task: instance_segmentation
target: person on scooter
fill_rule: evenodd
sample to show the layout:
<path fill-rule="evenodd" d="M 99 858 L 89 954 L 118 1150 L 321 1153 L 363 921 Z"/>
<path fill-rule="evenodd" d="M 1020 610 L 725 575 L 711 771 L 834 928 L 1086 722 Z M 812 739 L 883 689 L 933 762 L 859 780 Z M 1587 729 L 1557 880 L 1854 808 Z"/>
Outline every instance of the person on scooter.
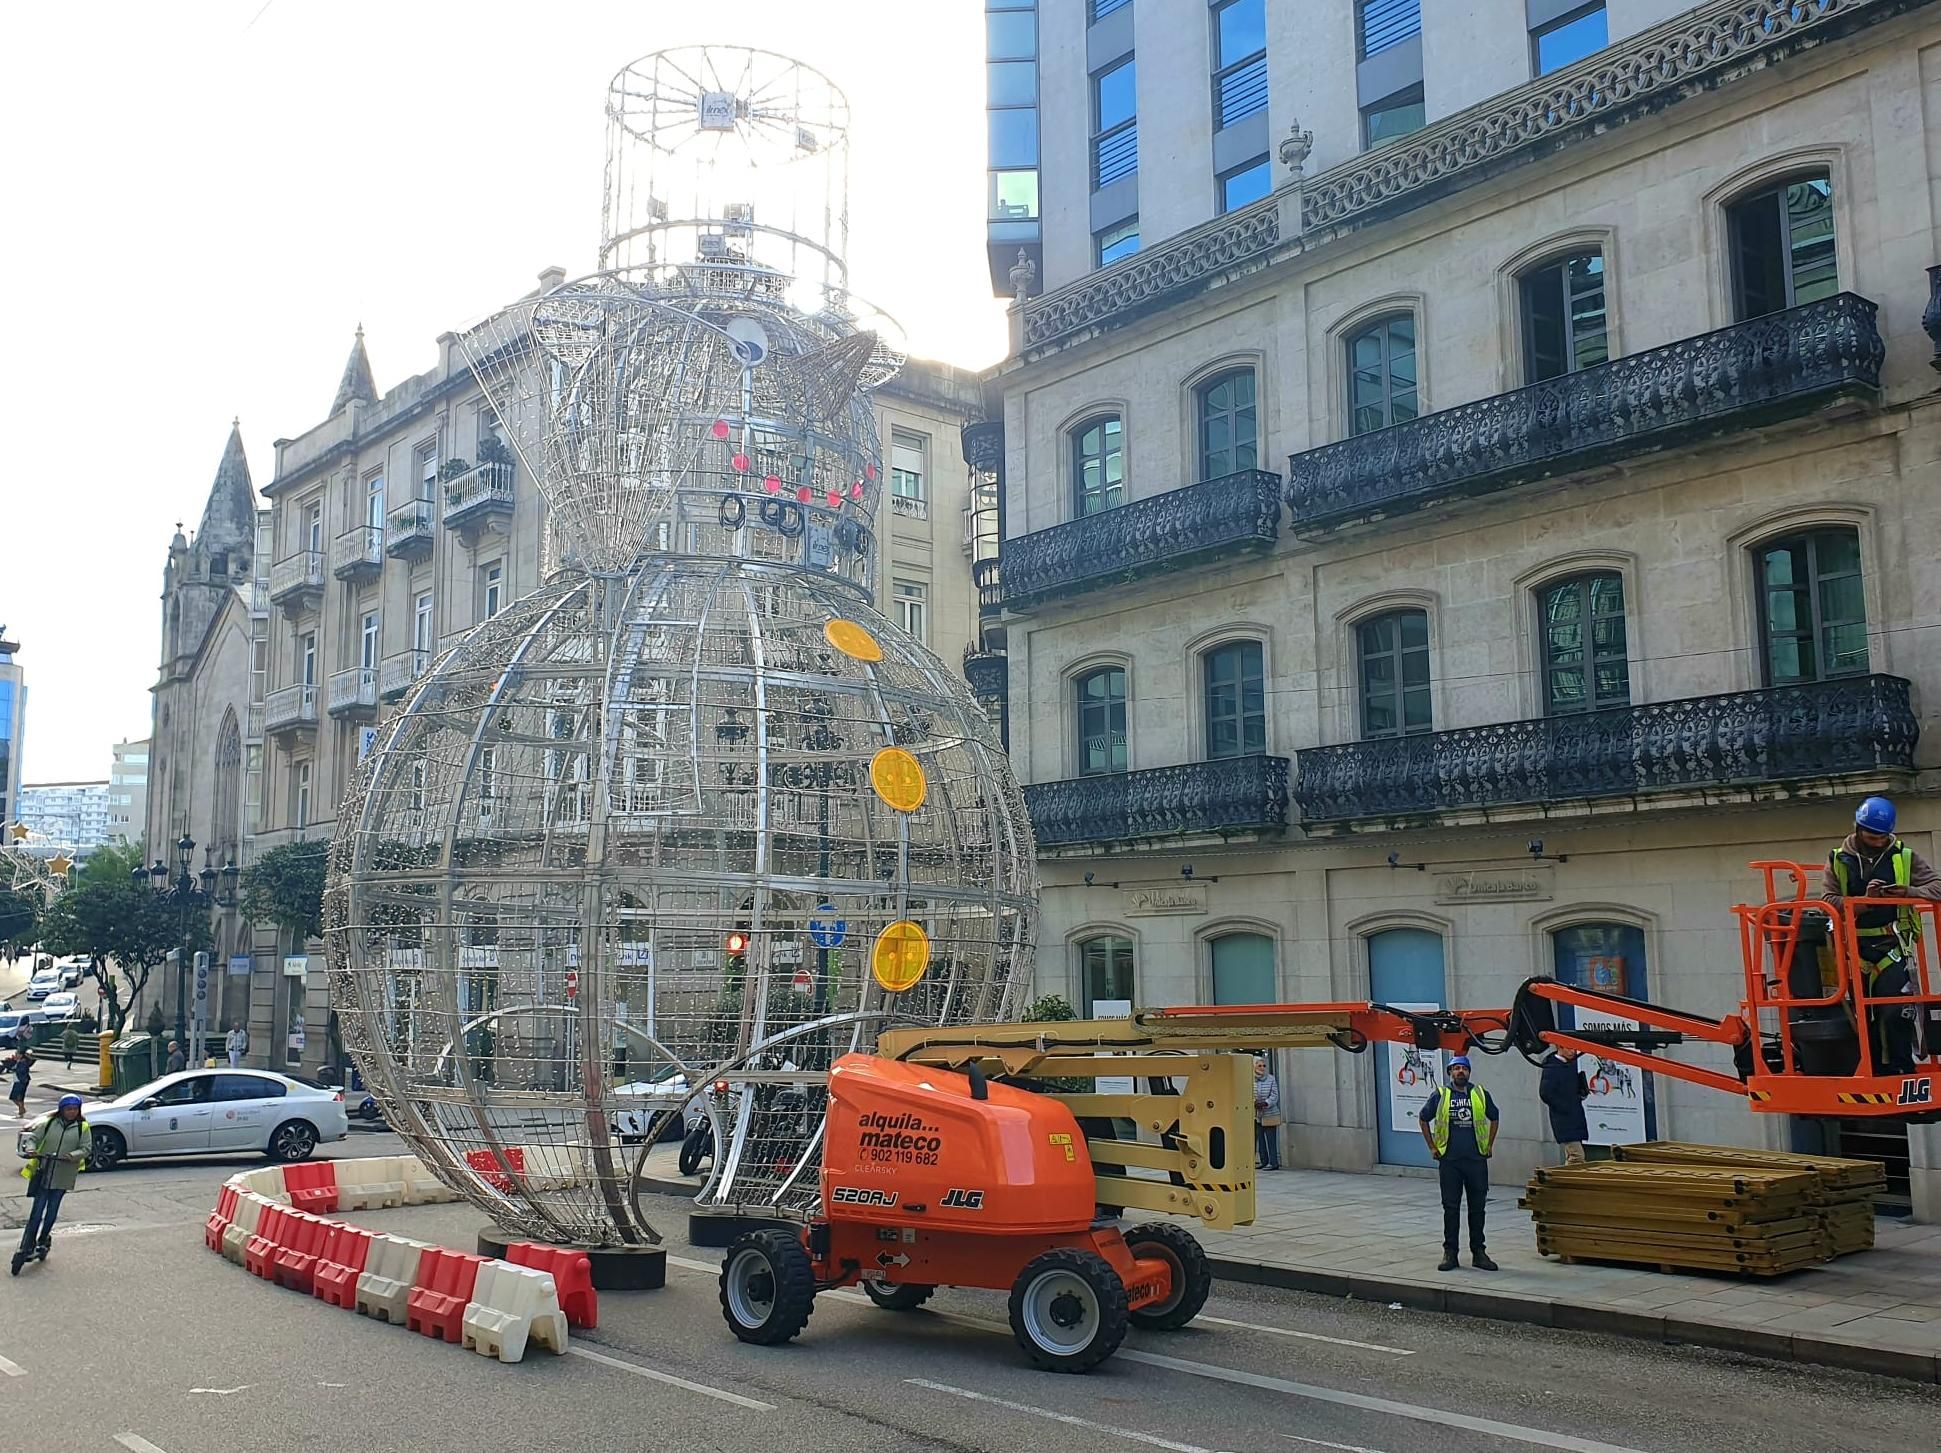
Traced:
<path fill-rule="evenodd" d="M 11 1274 L 18 1276 L 24 1263 L 33 1257 L 45 1262 L 49 1252 L 52 1232 L 63 1198 L 73 1187 L 91 1149 L 91 1131 L 82 1114 L 82 1100 L 73 1094 L 62 1096 L 55 1113 L 36 1132 L 33 1152 L 24 1168 L 31 1204 L 20 1244 L 12 1259 Z"/>
<path fill-rule="evenodd" d="M 1820 894 L 1837 912 L 1849 897 L 1941 902 L 1941 879 L 1930 864 L 1895 835 L 1897 816 L 1893 802 L 1879 796 L 1866 798 L 1855 814 L 1855 830 L 1829 855 Z M 1921 937 L 1921 916 L 1909 906 L 1874 903 L 1853 910 L 1855 934 L 1870 996 L 1897 996 L 1913 993 L 1907 950 Z M 1915 1059 L 1914 1020 L 1905 1010 L 1876 1006 L 1867 1014 L 1875 1073 L 1912 1073 Z"/>

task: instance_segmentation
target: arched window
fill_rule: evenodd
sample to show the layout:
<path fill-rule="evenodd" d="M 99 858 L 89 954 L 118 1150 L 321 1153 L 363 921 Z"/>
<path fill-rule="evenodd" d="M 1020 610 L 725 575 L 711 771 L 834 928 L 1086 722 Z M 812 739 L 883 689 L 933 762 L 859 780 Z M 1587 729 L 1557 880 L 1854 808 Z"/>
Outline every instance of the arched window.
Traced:
<path fill-rule="evenodd" d="M 1868 672 L 1869 664 L 1864 586 L 1858 532 L 1852 528 L 1836 527 L 1807 531 L 1766 542 L 1754 548 L 1766 683 L 1777 686 Z"/>
<path fill-rule="evenodd" d="M 1235 368 L 1218 375 L 1197 389 L 1198 479 L 1205 481 L 1258 467 L 1255 372 L 1250 368 Z"/>
<path fill-rule="evenodd" d="M 1072 461 L 1076 515 L 1084 518 L 1124 503 L 1123 460 L 1123 421 L 1117 414 L 1096 416 L 1075 428 L 1071 434 L 1073 457 Z"/>
<path fill-rule="evenodd" d="M 1361 734 L 1364 740 L 1429 732 L 1433 729 L 1427 615 L 1422 609 L 1404 609 L 1385 613 L 1359 622 L 1356 627 L 1361 711 Z"/>
<path fill-rule="evenodd" d="M 1577 254 L 1558 258 L 1523 273 L 1519 279 L 1523 330 L 1526 381 L 1531 384 L 1606 362 L 1609 357 L 1604 262 L 1600 251 L 1593 248 Z"/>
<path fill-rule="evenodd" d="M 1551 933 L 1556 978 L 1565 984 L 1642 999 L 1650 997 L 1643 931 L 1635 925 L 1615 922 L 1588 922 L 1557 929 Z M 1657 1137 L 1654 1087 L 1650 1074 L 1610 1062 L 1594 1064 L 1585 1059 L 1579 1065 L 1590 1077 L 1592 1097 L 1586 1104 L 1592 1130 L 1592 1144 L 1619 1144 Z M 1558 1027 L 1564 1030 L 1630 1026 L 1588 1022 L 1589 1014 L 1566 1005 L 1558 1007 Z"/>
<path fill-rule="evenodd" d="M 1209 760 L 1259 754 L 1266 751 L 1263 652 L 1259 641 L 1233 641 L 1214 648 L 1202 655 L 1206 756 Z"/>
<path fill-rule="evenodd" d="M 1088 672 L 1074 680 L 1078 774 L 1086 777 L 1127 771 L 1126 671 L 1118 667 L 1105 667 Z"/>
<path fill-rule="evenodd" d="M 1730 204 L 1727 210 L 1735 316 L 1743 321 L 1830 297 L 1839 290 L 1832 188 L 1828 174 L 1823 171 L 1795 176 L 1769 185 Z"/>
<path fill-rule="evenodd" d="M 1135 978 L 1134 947 L 1131 938 L 1110 934 L 1100 934 L 1081 940 L 1077 946 L 1080 962 L 1082 1010 L 1086 1017 L 1093 1017 L 1102 1004 L 1107 1014 L 1120 1012 L 1117 1006 L 1135 1004 Z"/>
<path fill-rule="evenodd" d="M 1601 572 L 1572 578 L 1543 587 L 1538 596 L 1542 636 L 1545 714 L 1559 715 L 1630 704 L 1623 581 L 1616 572 Z"/>
<path fill-rule="evenodd" d="M 1350 336 L 1346 343 L 1350 385 L 1349 389 L 1350 433 L 1360 435 L 1414 419 L 1418 411 L 1415 324 L 1412 314 L 1397 314 L 1374 321 Z"/>
<path fill-rule="evenodd" d="M 1255 932 L 1233 932 L 1210 939 L 1211 996 L 1213 1004 L 1265 1004 L 1278 1002 L 1274 965 L 1274 941 L 1266 935 Z"/>
<path fill-rule="evenodd" d="M 225 713 L 219 729 L 214 760 L 214 790 L 212 804 L 213 817 L 206 840 L 214 846 L 217 856 L 225 862 L 236 856 L 242 830 L 241 804 L 242 750 L 241 738 L 234 713 L 232 709 Z"/>

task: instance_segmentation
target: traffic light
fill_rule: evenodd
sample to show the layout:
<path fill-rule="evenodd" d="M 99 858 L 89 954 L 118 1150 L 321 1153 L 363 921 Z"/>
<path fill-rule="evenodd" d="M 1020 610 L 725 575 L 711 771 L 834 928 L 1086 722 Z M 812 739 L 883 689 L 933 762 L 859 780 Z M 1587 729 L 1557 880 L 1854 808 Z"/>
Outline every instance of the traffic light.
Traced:
<path fill-rule="evenodd" d="M 735 957 L 740 957 L 746 954 L 749 944 L 749 935 L 743 930 L 737 929 L 729 932 L 725 941 L 725 948 L 728 955 Z"/>

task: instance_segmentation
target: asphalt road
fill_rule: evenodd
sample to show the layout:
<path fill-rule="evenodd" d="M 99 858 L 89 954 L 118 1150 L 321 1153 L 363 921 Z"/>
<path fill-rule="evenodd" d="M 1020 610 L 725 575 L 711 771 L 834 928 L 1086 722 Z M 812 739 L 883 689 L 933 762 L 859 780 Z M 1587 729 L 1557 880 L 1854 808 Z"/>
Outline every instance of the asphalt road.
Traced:
<path fill-rule="evenodd" d="M 562 1359 L 541 1352 L 510 1368 L 259 1282 L 202 1248 L 200 1221 L 222 1177 L 249 1158 L 136 1166 L 83 1181 L 49 1262 L 0 1287 L 0 1448 L 181 1453 L 302 1449 L 426 1453 L 482 1449 L 916 1450 L 1245 1453 L 1330 1448 L 1362 1453 L 1550 1448 L 1572 1450 L 1931 1453 L 1941 1424 L 1941 1396 L 1912 1385 L 1692 1349 L 1677 1349 L 1219 1284 L 1201 1322 L 1176 1334 L 1132 1333 L 1118 1357 L 1086 1377 L 1035 1372 L 1012 1343 L 999 1293 L 946 1293 L 918 1313 L 883 1313 L 853 1294 L 825 1295 L 800 1341 L 780 1350 L 743 1347 L 721 1325 L 713 1254 L 676 1244 L 665 1291 L 602 1298 L 601 1325 Z M 396 1209 L 356 1219 L 467 1248 L 480 1215 L 459 1206 Z M 360 1132 L 333 1154 L 384 1153 L 396 1141 Z M 685 1227 L 684 1203 L 665 1200 L 667 1229 Z"/>

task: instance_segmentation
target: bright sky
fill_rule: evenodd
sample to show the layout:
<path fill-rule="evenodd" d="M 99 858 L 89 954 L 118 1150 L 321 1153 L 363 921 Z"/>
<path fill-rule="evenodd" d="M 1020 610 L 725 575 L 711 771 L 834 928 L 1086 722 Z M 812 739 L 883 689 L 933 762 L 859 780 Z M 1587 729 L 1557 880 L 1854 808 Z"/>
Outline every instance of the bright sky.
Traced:
<path fill-rule="evenodd" d="M 848 93 L 853 112 L 849 257 L 855 290 L 899 318 L 914 353 L 974 367 L 997 360 L 1005 337 L 984 264 L 981 0 L 193 0 L 9 6 L 0 92 L 1 273 L 13 289 L 0 383 L 11 462 L 0 475 L 0 622 L 17 642 L 30 693 L 24 781 L 107 777 L 113 740 L 146 735 L 159 646 L 161 573 L 175 520 L 194 528 L 234 415 L 239 415 L 258 487 L 272 475 L 273 441 L 321 423 L 360 320 L 381 391 L 436 362 L 435 338 L 531 288 L 544 265 L 588 271 L 599 238 L 605 84 L 626 61 L 665 46 L 723 42 L 780 51 L 820 68 Z"/>

